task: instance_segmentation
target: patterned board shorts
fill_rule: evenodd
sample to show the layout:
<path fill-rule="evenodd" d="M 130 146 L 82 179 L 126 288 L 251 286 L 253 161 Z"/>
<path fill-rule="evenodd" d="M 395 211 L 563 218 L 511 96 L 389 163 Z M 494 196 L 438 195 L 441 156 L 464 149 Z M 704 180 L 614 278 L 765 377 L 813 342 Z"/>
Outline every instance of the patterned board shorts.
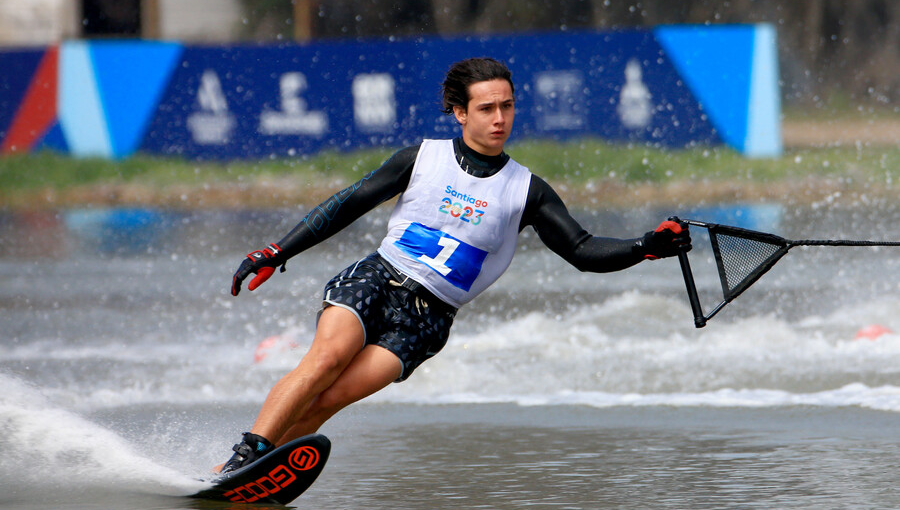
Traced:
<path fill-rule="evenodd" d="M 412 290 L 403 285 L 407 280 L 376 252 L 343 270 L 326 284 L 323 300 L 327 305 L 340 306 L 353 312 L 361 322 L 365 332 L 365 344 L 381 346 L 396 355 L 403 365 L 401 376 L 395 382 L 400 382 L 408 378 L 419 365 L 440 351 L 445 345 L 456 313 L 456 309 L 437 298 L 423 288 Z"/>

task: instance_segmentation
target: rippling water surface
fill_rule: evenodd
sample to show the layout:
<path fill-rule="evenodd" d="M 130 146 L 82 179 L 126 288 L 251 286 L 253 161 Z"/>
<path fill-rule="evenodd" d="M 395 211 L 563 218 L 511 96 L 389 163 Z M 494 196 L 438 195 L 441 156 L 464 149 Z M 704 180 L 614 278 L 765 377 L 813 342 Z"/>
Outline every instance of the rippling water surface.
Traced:
<path fill-rule="evenodd" d="M 565 264 L 527 232 L 508 274 L 460 313 L 447 347 L 411 378 L 342 413 L 323 429 L 336 445 L 329 465 L 312 490 L 294 504 L 311 508 L 896 508 L 900 502 L 892 483 L 899 476 L 900 367 L 900 252 L 895 248 L 796 248 L 702 329 L 695 329 L 676 260 L 648 262 L 624 272 L 603 275 L 580 273 Z M 193 491 L 209 466 L 223 461 L 240 432 L 248 428 L 269 387 L 298 361 L 310 341 L 322 285 L 333 273 L 375 249 L 385 226 L 386 211 L 379 211 L 327 242 L 295 258 L 260 290 L 233 298 L 226 291 L 243 253 L 281 237 L 304 211 L 174 213 L 157 210 L 93 210 L 7 214 L 0 218 L 0 419 L 5 460 L 0 463 L 0 503 L 11 508 L 183 508 L 192 503 L 177 496 Z M 869 207 L 787 209 L 779 206 L 734 206 L 679 212 L 683 217 L 741 225 L 793 238 L 900 239 L 889 210 Z M 651 228 L 672 211 L 576 212 L 593 233 L 631 237 Z M 697 230 L 691 260 L 706 310 L 722 299 L 706 238 Z M 875 339 L 859 337 L 871 325 L 883 328 Z"/>

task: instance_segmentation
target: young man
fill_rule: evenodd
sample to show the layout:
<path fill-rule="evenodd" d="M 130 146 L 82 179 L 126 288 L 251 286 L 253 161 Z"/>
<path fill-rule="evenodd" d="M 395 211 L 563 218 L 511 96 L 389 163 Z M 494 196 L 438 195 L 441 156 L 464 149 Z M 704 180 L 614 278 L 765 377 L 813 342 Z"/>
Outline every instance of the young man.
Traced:
<path fill-rule="evenodd" d="M 507 268 L 514 254 L 518 232 L 530 225 L 545 245 L 581 271 L 607 272 L 625 269 L 643 260 L 673 256 L 691 247 L 687 225 L 668 221 L 636 240 L 590 236 L 572 217 L 555 191 L 544 181 L 510 158 L 503 150 L 512 128 L 515 112 L 514 88 L 508 68 L 494 59 L 476 58 L 454 63 L 442 84 L 444 113 L 454 115 L 462 129 L 462 137 L 451 140 L 429 140 L 397 152 L 379 168 L 318 206 L 279 242 L 248 255 L 234 275 L 231 293 L 237 297 L 244 279 L 255 273 L 248 287 L 252 292 L 290 258 L 327 238 L 383 202 L 400 194 L 389 222 L 388 232 L 376 252 L 351 265 L 327 283 L 312 346 L 297 366 L 272 388 L 255 422 L 221 472 L 228 472 L 250 463 L 284 442 L 314 432 L 339 410 L 391 384 L 407 379 L 417 366 L 441 350 L 446 341 L 457 309 L 491 285 Z"/>

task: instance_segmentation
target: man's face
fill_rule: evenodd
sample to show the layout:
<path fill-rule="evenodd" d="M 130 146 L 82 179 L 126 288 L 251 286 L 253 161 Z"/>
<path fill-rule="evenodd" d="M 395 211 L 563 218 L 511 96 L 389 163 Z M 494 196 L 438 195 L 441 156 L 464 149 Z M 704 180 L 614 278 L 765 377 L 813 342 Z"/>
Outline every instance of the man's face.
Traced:
<path fill-rule="evenodd" d="M 463 140 L 471 148 L 484 155 L 499 155 L 502 151 L 511 131 L 515 114 L 515 102 L 510 84 L 505 79 L 496 79 L 488 81 L 476 82 L 468 87 L 470 99 L 466 110 L 459 106 L 454 106 L 454 115 L 462 127 Z"/>

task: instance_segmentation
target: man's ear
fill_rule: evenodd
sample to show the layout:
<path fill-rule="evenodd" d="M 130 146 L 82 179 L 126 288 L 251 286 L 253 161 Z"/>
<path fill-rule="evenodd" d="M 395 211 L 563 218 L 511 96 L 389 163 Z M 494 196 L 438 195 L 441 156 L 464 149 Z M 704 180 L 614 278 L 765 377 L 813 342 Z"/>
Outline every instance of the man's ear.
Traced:
<path fill-rule="evenodd" d="M 461 106 L 453 106 L 453 112 L 456 119 L 461 125 L 465 125 L 467 120 L 467 112 L 465 108 Z"/>

